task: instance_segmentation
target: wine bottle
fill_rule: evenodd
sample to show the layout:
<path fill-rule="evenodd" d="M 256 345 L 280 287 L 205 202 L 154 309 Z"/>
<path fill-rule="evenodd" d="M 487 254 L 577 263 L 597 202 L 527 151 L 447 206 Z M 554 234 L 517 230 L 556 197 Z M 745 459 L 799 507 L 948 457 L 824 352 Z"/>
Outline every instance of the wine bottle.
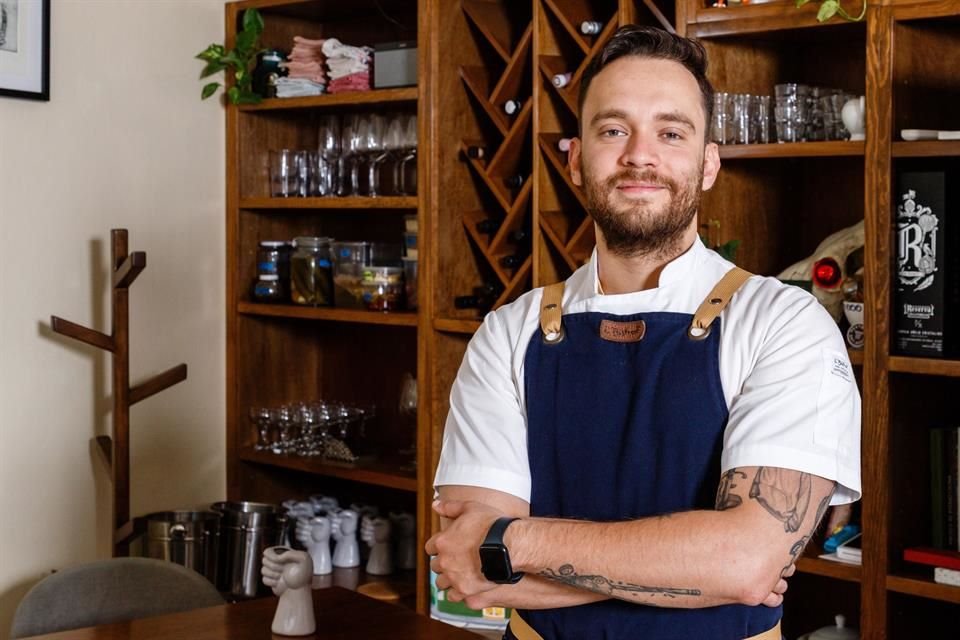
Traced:
<path fill-rule="evenodd" d="M 475 227 L 478 232 L 484 234 L 491 236 L 495 234 L 499 228 L 500 222 L 493 218 L 486 218 L 476 223 Z"/>
<path fill-rule="evenodd" d="M 572 78 L 572 73 L 567 72 L 565 73 L 555 74 L 552 78 L 552 82 L 555 87 L 560 88 L 566 87 L 570 82 Z"/>
<path fill-rule="evenodd" d="M 580 27 L 581 33 L 585 35 L 597 35 L 602 31 L 603 27 L 603 23 L 598 21 L 583 21 Z"/>
<path fill-rule="evenodd" d="M 523 104 L 521 100 L 517 99 L 506 100 L 503 107 L 506 114 L 512 116 L 517 114 L 521 111 Z"/>
<path fill-rule="evenodd" d="M 457 309 L 461 309 L 480 308 L 480 297 L 473 295 L 454 296 L 454 307 Z"/>
<path fill-rule="evenodd" d="M 518 174 L 505 178 L 505 183 L 508 188 L 513 189 L 519 189 L 523 186 L 524 182 L 524 175 Z"/>
<path fill-rule="evenodd" d="M 471 145 L 466 148 L 466 154 L 468 158 L 475 159 L 483 159 L 485 156 L 485 148 L 481 146 Z"/>
<path fill-rule="evenodd" d="M 523 227 L 516 230 L 511 234 L 511 238 L 514 244 L 523 244 L 529 241 L 531 234 L 530 229 Z"/>
<path fill-rule="evenodd" d="M 561 152 L 565 153 L 569 152 L 571 142 L 571 138 L 561 138 L 558 142 L 557 147 Z"/>
<path fill-rule="evenodd" d="M 503 267 L 509 269 L 516 269 L 520 267 L 526 259 L 526 254 L 517 253 L 504 256 L 499 259 L 499 264 Z"/>

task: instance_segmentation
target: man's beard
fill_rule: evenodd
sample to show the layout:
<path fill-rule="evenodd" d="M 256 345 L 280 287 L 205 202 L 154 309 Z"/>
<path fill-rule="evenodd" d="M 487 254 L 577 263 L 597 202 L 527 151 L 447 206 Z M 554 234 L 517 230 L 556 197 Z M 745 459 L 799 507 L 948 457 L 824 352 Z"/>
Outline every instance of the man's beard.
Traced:
<path fill-rule="evenodd" d="M 699 169 L 690 175 L 685 184 L 681 184 L 652 170 L 627 169 L 611 176 L 602 182 L 593 179 L 588 171 L 584 170 L 584 185 L 589 213 L 602 233 L 607 249 L 614 254 L 623 257 L 671 254 L 682 249 L 679 244 L 696 215 L 700 204 L 703 170 L 701 162 Z M 613 200 L 617 185 L 622 182 L 638 182 L 665 186 L 671 195 L 669 202 L 658 207 L 648 202 L 635 202 L 622 205 L 618 208 Z"/>

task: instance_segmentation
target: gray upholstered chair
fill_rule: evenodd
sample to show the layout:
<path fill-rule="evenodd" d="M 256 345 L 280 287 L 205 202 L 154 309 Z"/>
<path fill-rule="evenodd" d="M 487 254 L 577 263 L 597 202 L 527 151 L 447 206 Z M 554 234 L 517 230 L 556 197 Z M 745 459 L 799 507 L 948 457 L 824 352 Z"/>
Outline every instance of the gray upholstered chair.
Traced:
<path fill-rule="evenodd" d="M 223 604 L 224 600 L 214 586 L 197 572 L 171 562 L 144 558 L 114 558 L 65 569 L 44 578 L 27 593 L 15 611 L 11 632 L 14 639 L 66 630 Z"/>

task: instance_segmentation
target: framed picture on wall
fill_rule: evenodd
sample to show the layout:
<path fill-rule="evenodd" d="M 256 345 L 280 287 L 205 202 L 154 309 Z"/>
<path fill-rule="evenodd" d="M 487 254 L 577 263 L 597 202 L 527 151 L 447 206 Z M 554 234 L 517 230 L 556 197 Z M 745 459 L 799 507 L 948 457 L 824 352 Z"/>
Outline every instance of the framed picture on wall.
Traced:
<path fill-rule="evenodd" d="M 50 0 L 0 0 L 0 95 L 45 101 L 49 100 L 49 49 L 50 27 Z"/>

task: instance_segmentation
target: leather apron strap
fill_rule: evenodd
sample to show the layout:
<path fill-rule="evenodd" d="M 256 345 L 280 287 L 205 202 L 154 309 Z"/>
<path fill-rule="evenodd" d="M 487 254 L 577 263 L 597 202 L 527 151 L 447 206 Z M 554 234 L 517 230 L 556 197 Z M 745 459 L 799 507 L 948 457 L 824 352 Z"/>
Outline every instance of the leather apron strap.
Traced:
<path fill-rule="evenodd" d="M 703 339 L 709 335 L 712 322 L 716 319 L 727 305 L 732 297 L 746 281 L 753 275 L 738 267 L 734 267 L 724 275 L 707 296 L 696 311 L 688 332 L 689 337 L 696 340 Z"/>
<path fill-rule="evenodd" d="M 544 339 L 548 342 L 558 342 L 562 337 L 562 310 L 561 306 L 565 284 L 563 281 L 544 287 L 540 313 L 540 324 Z"/>
<path fill-rule="evenodd" d="M 517 611 L 513 610 L 511 613 L 509 624 L 510 631 L 517 640 L 543 640 L 542 636 L 520 617 Z M 746 640 L 782 640 L 780 621 L 776 625 L 768 630 L 745 639 Z"/>

